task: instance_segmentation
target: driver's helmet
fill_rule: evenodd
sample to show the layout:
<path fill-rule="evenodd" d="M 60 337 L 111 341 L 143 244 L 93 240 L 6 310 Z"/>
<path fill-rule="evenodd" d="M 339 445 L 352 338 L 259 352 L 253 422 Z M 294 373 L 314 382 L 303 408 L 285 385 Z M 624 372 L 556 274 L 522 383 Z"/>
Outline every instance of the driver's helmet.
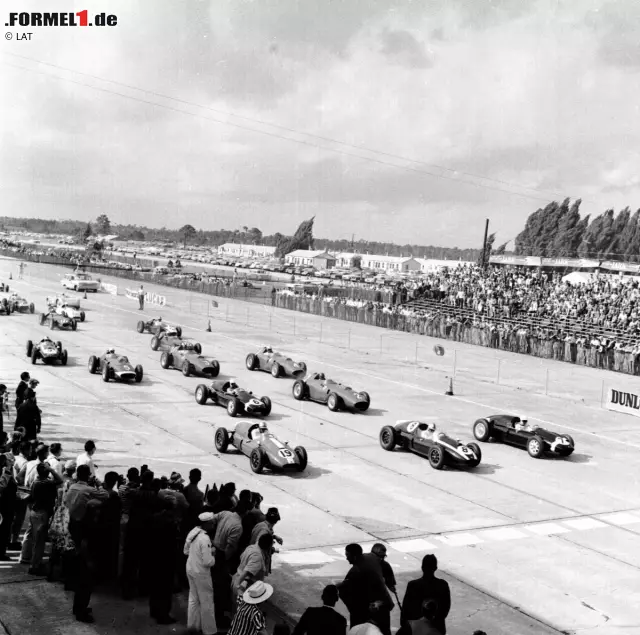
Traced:
<path fill-rule="evenodd" d="M 268 429 L 267 426 L 266 422 L 261 422 L 259 425 L 259 431 L 262 432 L 266 433 Z"/>
<path fill-rule="evenodd" d="M 108 350 L 107 348 L 106 354 L 115 354 L 115 349 L 113 348 L 109 348 Z"/>
<path fill-rule="evenodd" d="M 427 431 L 430 432 L 435 432 L 436 430 L 436 425 L 433 423 L 428 423 L 427 426 Z"/>
<path fill-rule="evenodd" d="M 318 380 L 319 380 L 323 381 L 327 379 L 326 378 L 324 373 L 319 373 L 318 376 Z"/>
<path fill-rule="evenodd" d="M 527 416 L 521 416 L 520 419 L 520 423 L 524 425 L 526 425 L 528 424 L 528 420 Z"/>
<path fill-rule="evenodd" d="M 238 385 L 234 382 L 230 382 L 228 388 L 228 390 L 233 390 L 238 388 Z"/>

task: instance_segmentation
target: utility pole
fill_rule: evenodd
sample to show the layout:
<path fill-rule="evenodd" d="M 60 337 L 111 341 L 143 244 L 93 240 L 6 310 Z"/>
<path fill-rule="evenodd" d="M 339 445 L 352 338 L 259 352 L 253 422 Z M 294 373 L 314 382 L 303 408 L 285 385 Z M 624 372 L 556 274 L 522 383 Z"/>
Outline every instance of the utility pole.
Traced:
<path fill-rule="evenodd" d="M 352 234 L 351 245 L 351 249 L 353 252 L 354 246 L 354 234 Z"/>
<path fill-rule="evenodd" d="M 482 252 L 482 269 L 486 268 L 487 264 L 487 254 L 486 252 L 488 235 L 489 223 L 489 219 L 486 220 L 483 245 Z"/>

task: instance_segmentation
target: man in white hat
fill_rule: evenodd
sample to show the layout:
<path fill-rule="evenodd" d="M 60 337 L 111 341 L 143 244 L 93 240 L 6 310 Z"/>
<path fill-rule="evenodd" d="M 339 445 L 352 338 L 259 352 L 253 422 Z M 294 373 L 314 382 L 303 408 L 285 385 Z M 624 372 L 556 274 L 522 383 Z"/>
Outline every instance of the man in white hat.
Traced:
<path fill-rule="evenodd" d="M 211 569 L 215 563 L 214 551 L 211 540 L 211 534 L 215 533 L 216 519 L 213 513 L 205 512 L 198 516 L 199 526 L 195 527 L 188 535 L 184 547 L 184 554 L 188 556 L 186 570 L 189 583 L 188 618 L 188 629 L 196 631 L 201 631 L 203 635 L 215 635 L 218 629 L 216 624 Z"/>
<path fill-rule="evenodd" d="M 266 628 L 266 620 L 264 615 L 258 606 L 268 599 L 273 593 L 273 587 L 269 584 L 262 581 L 257 581 L 246 589 L 241 596 L 239 593 L 237 609 L 229 630 L 227 635 L 269 635 Z"/>

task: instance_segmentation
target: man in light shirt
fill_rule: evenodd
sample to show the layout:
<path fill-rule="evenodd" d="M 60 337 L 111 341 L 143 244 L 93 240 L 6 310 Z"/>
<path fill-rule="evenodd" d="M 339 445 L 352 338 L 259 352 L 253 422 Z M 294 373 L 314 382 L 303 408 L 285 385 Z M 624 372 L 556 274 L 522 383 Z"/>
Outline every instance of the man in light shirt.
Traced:
<path fill-rule="evenodd" d="M 62 447 L 60 443 L 52 443 L 49 450 L 49 454 L 46 461 L 49 465 L 58 475 L 62 477 L 64 470 L 64 463 L 60 459 L 62 452 Z"/>
<path fill-rule="evenodd" d="M 96 468 L 93 461 L 93 457 L 96 451 L 96 446 L 93 440 L 87 440 L 84 446 L 85 451 L 79 455 L 76 462 L 78 468 L 82 465 L 87 465 L 89 468 L 91 477 L 97 478 Z"/>
<path fill-rule="evenodd" d="M 37 465 L 46 461 L 49 454 L 49 447 L 42 444 L 36 448 L 36 458 L 27 462 L 22 468 L 18 475 L 17 479 L 18 483 L 30 489 L 37 477 Z"/>

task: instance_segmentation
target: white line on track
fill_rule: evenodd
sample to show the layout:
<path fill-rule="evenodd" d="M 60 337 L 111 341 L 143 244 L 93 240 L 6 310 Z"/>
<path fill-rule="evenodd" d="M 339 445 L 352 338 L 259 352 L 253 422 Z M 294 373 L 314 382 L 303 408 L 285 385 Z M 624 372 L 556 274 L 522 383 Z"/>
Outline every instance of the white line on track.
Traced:
<path fill-rule="evenodd" d="M 320 360 L 308 358 L 312 362 L 317 363 L 346 372 L 350 372 L 356 374 L 389 384 L 393 384 L 437 396 L 443 398 L 442 393 L 438 391 L 413 384 L 375 375 L 361 370 L 333 364 Z M 623 440 L 556 422 L 552 422 L 538 417 L 530 416 L 529 419 L 554 427 L 561 428 L 574 432 L 591 436 L 627 447 L 631 447 L 640 450 L 640 445 L 631 443 L 627 440 Z M 446 399 L 454 399 L 460 402 L 484 408 L 491 411 L 500 411 L 501 407 L 457 396 L 453 396 Z M 258 342 L 250 342 L 245 338 L 238 338 L 221 333 L 217 333 L 218 336 L 231 341 L 243 344 L 249 343 L 259 347 Z M 140 315 L 137 311 L 126 309 L 115 305 L 91 300 L 102 306 L 135 315 Z M 28 285 L 45 290 L 47 288 L 26 281 Z M 171 310 L 181 310 L 177 307 L 168 306 L 163 308 Z"/>
<path fill-rule="evenodd" d="M 100 460 L 103 461 L 111 459 L 127 458 L 137 459 L 150 462 L 162 462 L 174 464 L 178 464 L 192 466 L 199 466 L 210 467 L 210 463 L 201 462 L 190 460 L 192 461 L 182 461 L 171 458 L 167 458 L 135 455 L 127 453 L 101 452 L 100 455 Z"/>
<path fill-rule="evenodd" d="M 121 432 L 128 433 L 133 433 L 147 436 L 151 436 L 153 434 L 150 432 L 134 431 L 130 429 L 123 429 L 107 427 L 99 427 L 92 425 L 88 425 L 72 424 L 56 422 L 47 422 L 47 426 L 51 426 L 79 428 L 86 428 L 99 431 Z"/>

